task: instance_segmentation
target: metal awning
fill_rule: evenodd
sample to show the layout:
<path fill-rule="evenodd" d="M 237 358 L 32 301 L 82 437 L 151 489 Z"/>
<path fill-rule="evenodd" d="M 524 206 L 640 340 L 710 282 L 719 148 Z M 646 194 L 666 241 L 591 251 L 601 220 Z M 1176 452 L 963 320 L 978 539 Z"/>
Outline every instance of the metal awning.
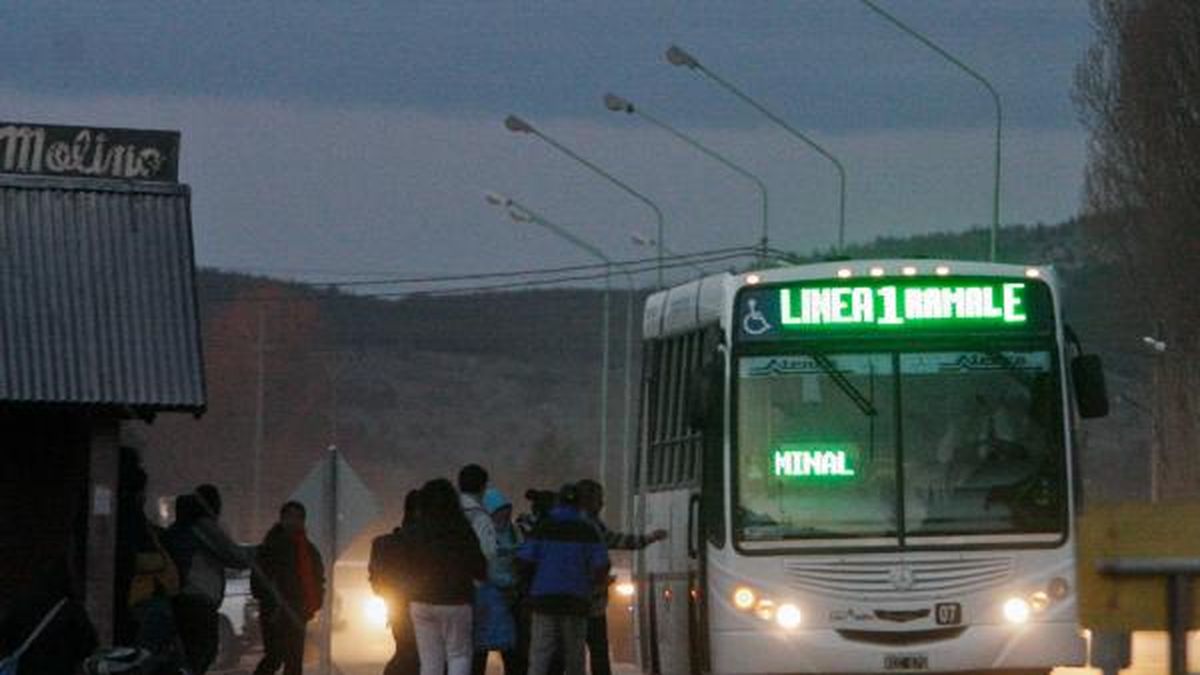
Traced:
<path fill-rule="evenodd" d="M 174 183 L 101 179 L 0 175 L 0 404 L 63 404 L 127 408 L 140 414 L 171 410 L 202 412 L 206 403 L 195 285 L 189 187 Z"/>

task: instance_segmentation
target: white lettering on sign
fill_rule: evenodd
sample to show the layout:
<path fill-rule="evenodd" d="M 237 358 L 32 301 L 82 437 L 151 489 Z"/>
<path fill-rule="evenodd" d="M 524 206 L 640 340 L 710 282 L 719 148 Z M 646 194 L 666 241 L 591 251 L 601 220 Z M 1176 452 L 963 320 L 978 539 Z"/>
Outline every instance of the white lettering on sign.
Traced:
<path fill-rule="evenodd" d="M 853 287 L 849 286 L 785 289 L 780 289 L 781 323 L 785 326 L 815 326 L 839 324 L 901 325 L 913 321 L 956 320 L 989 321 L 1000 323 L 1024 323 L 1027 317 L 1024 311 L 1025 283 L 1004 283 L 993 285 L 973 285 L 928 287 L 918 286 L 899 287 L 894 285 Z"/>
<path fill-rule="evenodd" d="M 158 179 L 168 159 L 160 148 L 129 142 L 111 144 L 109 133 L 83 128 L 62 140 L 51 140 L 46 127 L 12 124 L 0 126 L 0 172 L 13 173 L 43 173 L 108 178 L 137 179 Z M 64 138 L 60 130 L 58 138 Z"/>

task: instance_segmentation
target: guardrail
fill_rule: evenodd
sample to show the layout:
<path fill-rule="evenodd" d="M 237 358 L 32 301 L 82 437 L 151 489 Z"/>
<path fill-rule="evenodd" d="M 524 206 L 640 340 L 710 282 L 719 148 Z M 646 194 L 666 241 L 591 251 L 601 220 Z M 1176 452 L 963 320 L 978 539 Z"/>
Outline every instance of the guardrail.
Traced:
<path fill-rule="evenodd" d="M 1166 578 L 1167 625 L 1169 634 L 1169 671 L 1171 675 L 1187 675 L 1187 634 L 1193 611 L 1192 578 L 1200 575 L 1200 559 L 1172 557 L 1131 557 L 1101 559 L 1096 562 L 1097 570 L 1102 574 L 1116 577 L 1149 576 Z"/>

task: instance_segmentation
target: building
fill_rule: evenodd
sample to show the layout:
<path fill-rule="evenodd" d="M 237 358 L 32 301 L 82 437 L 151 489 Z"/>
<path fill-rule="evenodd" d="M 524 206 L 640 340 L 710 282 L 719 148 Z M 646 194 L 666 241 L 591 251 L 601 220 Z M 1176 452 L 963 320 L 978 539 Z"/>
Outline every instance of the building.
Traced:
<path fill-rule="evenodd" d="M 189 186 L 178 183 L 179 133 L 171 132 L 69 127 L 0 122 L 0 551 L 0 614 L 8 601 L 57 561 L 69 561 L 86 582 L 86 605 L 104 643 L 111 640 L 115 527 L 118 494 L 117 459 L 123 422 L 173 411 L 201 415 L 206 405 L 195 287 Z"/>

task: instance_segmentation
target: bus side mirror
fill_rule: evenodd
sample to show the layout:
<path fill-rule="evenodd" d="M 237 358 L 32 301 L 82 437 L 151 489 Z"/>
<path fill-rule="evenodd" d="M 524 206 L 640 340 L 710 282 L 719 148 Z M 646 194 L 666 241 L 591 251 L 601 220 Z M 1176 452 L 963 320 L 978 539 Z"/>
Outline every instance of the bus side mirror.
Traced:
<path fill-rule="evenodd" d="M 691 373 L 689 377 L 688 395 L 686 401 L 687 423 L 691 429 L 701 431 L 706 429 L 721 416 L 721 401 L 723 385 L 723 365 L 718 353 L 714 353 L 702 366 Z"/>
<path fill-rule="evenodd" d="M 1109 405 L 1105 378 L 1101 358 L 1095 354 L 1083 354 L 1073 358 L 1071 362 L 1071 372 L 1077 408 L 1082 418 L 1098 418 L 1106 416 L 1109 411 Z"/>

